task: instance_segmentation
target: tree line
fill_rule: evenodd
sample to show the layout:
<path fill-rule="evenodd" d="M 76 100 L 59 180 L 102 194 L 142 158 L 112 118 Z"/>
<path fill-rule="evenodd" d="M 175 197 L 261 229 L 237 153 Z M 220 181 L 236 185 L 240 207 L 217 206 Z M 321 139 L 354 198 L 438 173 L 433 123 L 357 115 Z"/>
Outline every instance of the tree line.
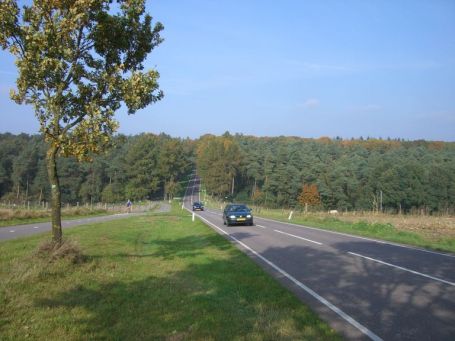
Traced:
<path fill-rule="evenodd" d="M 399 212 L 408 212 L 413 209 L 446 212 L 453 212 L 455 205 L 455 143 L 449 142 L 366 139 L 353 139 L 349 140 L 324 138 L 310 139 L 295 137 L 253 137 L 226 133 L 222 136 L 205 135 L 199 139 L 196 155 L 197 168 L 209 193 L 223 197 L 229 200 L 234 196 L 236 200 L 273 207 L 297 207 L 307 204 L 326 209 L 351 210 L 385 210 Z"/>
<path fill-rule="evenodd" d="M 220 198 L 273 207 L 284 207 L 291 208 L 308 205 L 320 209 L 409 211 L 413 209 L 444 212 L 453 212 L 455 205 L 455 143 L 449 142 L 388 140 L 374 139 L 309 139 L 294 137 L 255 137 L 225 133 L 221 136 L 205 135 L 195 140 L 176 138 L 165 135 L 143 134 L 132 136 L 118 135 L 114 137 L 113 147 L 103 154 L 92 156 L 92 162 L 78 162 L 74 157 L 59 158 L 59 173 L 62 190 L 62 203 L 122 202 L 128 199 L 135 200 L 170 198 L 183 195 L 189 174 L 196 168 L 208 193 Z M 41 135 L 13 134 L 0 134 L 0 197 L 4 201 L 22 203 L 26 201 L 48 201 L 50 197 L 50 188 L 47 176 L 45 159 L 47 146 Z"/>
<path fill-rule="evenodd" d="M 193 141 L 173 138 L 167 135 L 142 134 L 134 136 L 116 135 L 113 140 L 113 147 L 105 153 L 92 156 L 92 162 L 79 162 L 73 157 L 63 157 L 58 159 L 58 166 L 62 199 L 62 203 L 90 203 L 103 202 L 110 203 L 126 201 L 128 199 L 135 200 L 171 198 L 182 193 L 185 188 L 187 178 L 193 168 Z M 0 196 L 2 200 L 20 204 L 28 201 L 41 202 L 50 200 L 50 187 L 46 167 L 46 155 L 47 145 L 41 135 L 14 134 L 0 134 Z"/>

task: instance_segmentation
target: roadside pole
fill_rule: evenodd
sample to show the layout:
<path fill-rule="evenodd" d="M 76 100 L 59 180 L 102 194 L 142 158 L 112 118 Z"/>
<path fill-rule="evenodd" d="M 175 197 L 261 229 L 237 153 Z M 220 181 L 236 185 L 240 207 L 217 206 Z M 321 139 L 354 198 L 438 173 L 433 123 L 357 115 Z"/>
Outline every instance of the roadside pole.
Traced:
<path fill-rule="evenodd" d="M 289 215 L 288 220 L 291 220 L 292 219 L 293 211 L 291 211 Z"/>

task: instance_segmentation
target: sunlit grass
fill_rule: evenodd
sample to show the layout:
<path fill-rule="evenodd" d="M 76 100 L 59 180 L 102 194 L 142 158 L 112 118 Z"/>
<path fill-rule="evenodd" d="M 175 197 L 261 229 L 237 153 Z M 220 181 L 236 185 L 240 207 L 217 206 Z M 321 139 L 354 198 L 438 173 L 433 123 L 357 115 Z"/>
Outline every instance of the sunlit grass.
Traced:
<path fill-rule="evenodd" d="M 49 236 L 45 235 L 0 243 L 0 333 L 2 340 L 32 339 L 57 340 L 115 339 L 122 340 L 151 340 L 157 339 L 180 340 L 294 340 L 298 339 L 319 340 L 340 339 L 335 333 L 310 310 L 225 239 L 199 221 L 192 222 L 188 212 L 175 208 L 171 213 L 142 216 L 66 230 L 64 235 L 78 245 L 87 260 L 77 265 L 64 258 L 51 263 L 36 256 L 36 248 Z"/>
<path fill-rule="evenodd" d="M 291 221 L 288 219 L 290 210 L 272 210 L 260 209 L 256 215 L 277 220 L 314 227 L 363 236 L 416 246 L 426 248 L 443 251 L 455 252 L 455 238 L 450 234 L 439 234 L 437 238 L 430 237 L 418 229 L 411 231 L 410 229 L 400 228 L 386 221 L 394 221 L 383 217 L 380 221 L 366 218 L 366 216 L 351 216 L 350 219 L 343 218 L 343 215 L 337 216 L 332 216 L 326 213 L 294 213 Z M 438 217 L 432 218 L 436 221 Z"/>

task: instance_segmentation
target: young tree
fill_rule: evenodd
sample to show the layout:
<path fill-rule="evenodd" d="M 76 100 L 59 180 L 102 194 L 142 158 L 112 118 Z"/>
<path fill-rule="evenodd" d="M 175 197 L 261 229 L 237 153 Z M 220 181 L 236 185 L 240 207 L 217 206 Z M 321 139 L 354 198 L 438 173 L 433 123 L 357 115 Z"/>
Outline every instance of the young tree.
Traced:
<path fill-rule="evenodd" d="M 11 92 L 12 99 L 20 104 L 32 104 L 40 124 L 40 130 L 48 143 L 47 158 L 47 168 L 51 189 L 53 241 L 58 244 L 62 243 L 60 187 L 56 161 L 59 155 L 74 156 L 79 160 L 88 159 L 91 154 L 100 152 L 110 143 L 112 134 L 119 127 L 113 116 L 123 101 L 131 113 L 163 98 L 158 83 L 159 73 L 155 70 L 143 71 L 143 63 L 148 53 L 162 41 L 159 33 L 164 27 L 159 23 L 152 26 L 152 17 L 145 13 L 144 0 L 34 0 L 32 4 L 21 9 L 14 0 L 1 0 L 0 5 L 0 46 L 15 55 L 18 69 L 17 90 Z"/>
<path fill-rule="evenodd" d="M 308 185 L 309 184 L 304 184 L 301 192 L 298 198 L 300 204 L 307 206 L 307 205 L 312 206 L 316 206 L 320 204 L 321 204 L 320 196 L 317 187 L 318 186 L 314 184 Z"/>

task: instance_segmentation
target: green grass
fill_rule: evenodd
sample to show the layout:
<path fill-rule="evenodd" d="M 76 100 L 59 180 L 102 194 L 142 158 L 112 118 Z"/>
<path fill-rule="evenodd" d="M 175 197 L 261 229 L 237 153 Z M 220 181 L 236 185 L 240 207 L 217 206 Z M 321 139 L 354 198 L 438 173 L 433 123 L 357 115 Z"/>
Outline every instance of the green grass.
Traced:
<path fill-rule="evenodd" d="M 290 211 L 283 213 L 282 210 L 267 210 L 263 209 L 255 215 L 258 216 L 297 224 L 356 235 L 395 242 L 435 250 L 455 253 L 455 238 L 442 237 L 437 240 L 427 238 L 420 234 L 396 229 L 392 224 L 370 223 L 363 221 L 359 221 L 354 223 L 342 221 L 334 217 L 320 217 L 309 214 L 296 214 L 290 222 L 287 218 Z"/>
<path fill-rule="evenodd" d="M 308 308 L 229 242 L 199 221 L 192 222 L 188 213 L 175 207 L 171 213 L 153 214 L 81 227 L 65 231 L 65 236 L 76 242 L 87 259 L 82 264 L 72 264 L 67 258 L 51 262 L 36 256 L 36 249 L 48 236 L 38 236 L 0 243 L 0 334 L 2 340 L 32 339 L 53 340 L 77 340 L 100 339 L 129 340 L 273 340 L 337 340 L 341 338 Z"/>

